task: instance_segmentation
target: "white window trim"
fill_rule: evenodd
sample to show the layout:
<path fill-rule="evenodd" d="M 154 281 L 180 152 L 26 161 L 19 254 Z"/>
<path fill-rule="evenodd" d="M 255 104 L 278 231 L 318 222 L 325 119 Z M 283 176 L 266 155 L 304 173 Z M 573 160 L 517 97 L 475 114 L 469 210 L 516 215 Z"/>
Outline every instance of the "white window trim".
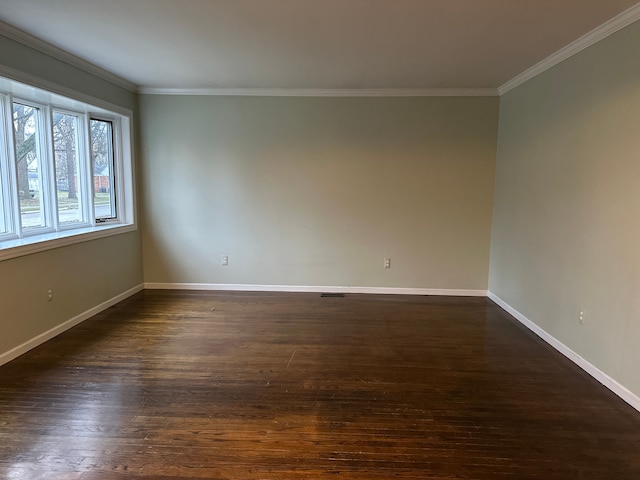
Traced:
<path fill-rule="evenodd" d="M 114 122 L 114 147 L 116 183 L 116 207 L 117 219 L 97 224 L 93 218 L 90 225 L 84 224 L 74 228 L 60 228 L 56 231 L 49 231 L 24 235 L 20 238 L 5 236 L 0 241 L 0 261 L 97 239 L 137 231 L 135 187 L 135 176 L 133 152 L 133 111 L 109 103 L 33 77 L 0 65 L 0 88 L 6 99 L 3 116 L 11 112 L 11 102 L 14 94 L 11 88 L 5 88 L 7 83 L 18 82 L 28 89 L 39 90 L 37 98 L 32 99 L 21 91 L 14 99 L 27 101 L 31 104 L 46 105 L 48 111 L 59 110 L 85 114 L 87 118 L 105 119 Z M 2 192 L 5 209 L 2 214 L 8 217 L 17 210 L 10 190 L 15 181 L 13 169 L 9 169 L 11 178 L 0 178 L 3 184 Z M 6 148 L 6 152 L 2 152 L 5 172 L 9 166 L 9 150 L 13 144 L 10 137 L 1 142 Z M 68 107 L 73 102 L 85 104 L 82 109 Z M 94 215 L 92 205 L 87 203 L 88 214 L 91 219 Z M 42 95 L 50 97 L 43 102 Z M 61 102 L 59 97 L 65 97 Z M 52 213 L 57 217 L 57 212 Z"/>
<path fill-rule="evenodd" d="M 47 132 L 51 130 L 50 109 L 47 105 L 7 93 L 5 97 L 7 101 L 10 115 L 14 103 L 20 104 L 38 111 L 37 124 L 37 135 L 38 181 L 40 189 L 43 193 L 48 191 L 47 186 L 50 182 L 54 166 L 47 161 L 53 148 L 50 144 Z M 53 217 L 53 211 L 57 205 L 50 205 L 50 196 L 42 194 L 41 199 L 41 218 L 44 224 L 27 231 L 21 224 L 19 207 L 15 209 L 14 215 L 16 228 L 23 238 L 56 232 L 56 223 Z M 6 137 L 9 142 L 6 149 L 9 153 L 9 164 L 15 164 L 17 155 L 11 129 Z M 9 193 L 16 184 L 14 176 L 11 177 L 13 184 L 4 183 Z M 9 126 L 13 126 L 13 118 L 10 122 Z M 0 236 L 0 247 L 3 240 Z M 0 94 L 6 94 L 0 90 Z M 11 198 L 15 202 L 15 197 Z"/>
<path fill-rule="evenodd" d="M 94 227 L 87 227 L 74 230 L 67 230 L 17 239 L 9 240 L 1 242 L 7 246 L 3 246 L 0 250 L 0 261 L 40 252 L 97 239 L 125 233 L 137 230 L 137 225 L 102 225 Z"/>

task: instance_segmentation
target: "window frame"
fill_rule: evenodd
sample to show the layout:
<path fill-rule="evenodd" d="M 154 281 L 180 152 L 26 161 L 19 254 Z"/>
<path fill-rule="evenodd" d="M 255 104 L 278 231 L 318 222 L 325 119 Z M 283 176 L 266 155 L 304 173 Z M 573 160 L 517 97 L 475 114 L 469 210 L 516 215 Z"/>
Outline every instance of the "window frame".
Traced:
<path fill-rule="evenodd" d="M 135 202 L 133 144 L 133 115 L 131 111 L 42 81 L 30 81 L 7 74 L 0 65 L 0 205 L 2 209 L 0 223 L 0 261 L 46 250 L 137 230 Z M 22 226 L 18 184 L 18 170 L 15 162 L 16 148 L 13 119 L 14 102 L 39 109 L 38 168 L 40 179 L 42 215 L 46 220 L 46 227 L 25 231 Z M 64 224 L 59 221 L 58 196 L 53 118 L 54 112 L 77 116 L 76 130 L 79 205 L 81 220 L 77 223 Z M 102 220 L 95 218 L 93 165 L 91 153 L 90 123 L 92 119 L 110 122 L 112 127 L 112 161 L 110 181 L 113 185 L 112 191 L 115 217 Z"/>
<path fill-rule="evenodd" d="M 78 172 L 76 173 L 78 180 L 79 207 L 81 215 L 79 223 L 75 224 L 61 224 L 60 219 L 60 212 L 57 193 L 58 189 L 57 169 L 57 162 L 55 154 L 55 139 L 53 138 L 54 114 L 59 113 L 63 115 L 74 116 L 78 117 L 76 137 L 77 151 L 78 156 L 86 155 L 88 151 L 86 135 L 87 136 L 85 115 L 73 110 L 51 105 L 49 114 L 51 119 L 52 139 L 51 143 L 53 164 L 53 188 L 55 192 L 54 197 L 56 201 L 54 212 L 55 221 L 58 230 L 72 230 L 91 226 L 90 213 L 92 198 L 90 194 L 90 184 L 88 178 L 87 165 L 80 157 L 78 160 Z"/>
<path fill-rule="evenodd" d="M 10 144 L 8 136 L 13 133 L 5 128 L 0 131 L 0 228 L 0 236 L 4 236 L 7 233 L 12 222 L 11 218 L 14 212 L 13 203 L 9 193 L 9 187 L 13 180 L 11 177 L 11 170 L 9 167 L 9 146 Z M 4 96 L 0 96 L 0 121 L 5 122 L 9 114 L 8 98 Z"/>
<path fill-rule="evenodd" d="M 111 156 L 112 154 L 110 169 L 114 172 L 110 177 L 110 188 L 114 196 L 112 210 L 114 217 L 98 218 L 95 214 L 95 205 L 91 205 L 96 224 L 107 224 L 116 222 L 121 216 L 121 212 L 119 212 L 118 192 L 121 190 L 119 183 L 120 175 L 118 175 L 116 166 L 119 158 L 121 158 L 122 154 L 119 147 L 121 145 L 118 133 L 121 127 L 117 118 L 104 115 L 93 114 L 88 118 L 89 138 L 89 154 L 90 156 L 92 147 L 90 135 L 90 124 L 91 120 L 106 122 L 111 123 Z M 90 158 L 91 178 L 92 185 L 95 185 L 93 166 L 93 160 Z"/>
<path fill-rule="evenodd" d="M 50 129 L 50 117 L 48 108 L 42 104 L 19 97 L 8 95 L 9 108 L 11 115 L 11 129 L 9 136 L 11 142 L 8 147 L 10 168 L 14 170 L 13 183 L 9 185 L 9 191 L 17 210 L 14 214 L 15 221 L 12 226 L 12 231 L 0 237 L 0 241 L 6 236 L 19 238 L 35 236 L 50 233 L 56 231 L 56 227 L 52 214 L 55 207 L 49 189 L 52 167 L 48 161 L 51 147 L 47 133 Z M 14 104 L 22 105 L 38 111 L 36 122 L 37 128 L 36 137 L 36 147 L 40 203 L 41 215 L 44 225 L 29 229 L 23 225 L 19 193 L 18 176 L 17 167 L 14 169 L 13 165 L 17 165 L 17 147 L 13 123 Z"/>

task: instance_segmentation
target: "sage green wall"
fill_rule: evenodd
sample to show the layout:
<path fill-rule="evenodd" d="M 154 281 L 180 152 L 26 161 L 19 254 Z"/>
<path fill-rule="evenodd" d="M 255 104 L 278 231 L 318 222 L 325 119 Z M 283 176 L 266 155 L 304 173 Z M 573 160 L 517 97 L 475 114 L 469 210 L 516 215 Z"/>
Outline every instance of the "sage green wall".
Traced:
<path fill-rule="evenodd" d="M 489 97 L 391 98 L 329 98 L 162 96 L 142 95 L 141 102 L 143 245 L 145 282 L 281 285 L 402 287 L 487 290 L 490 231 L 497 125 L 498 99 Z M 220 266 L 220 254 L 229 254 L 229 267 Z M 392 258 L 392 269 L 383 270 L 383 257 Z"/>
<path fill-rule="evenodd" d="M 136 94 L 36 50 L 5 37 L 0 34 L 0 65 L 7 67 L 43 80 L 49 81 L 61 86 L 131 110 L 135 110 L 137 99 Z"/>
<path fill-rule="evenodd" d="M 7 260 L 0 261 L 0 355 L 142 283 L 142 262 L 139 231 L 135 231 Z M 0 36 L 0 64 L 4 66 L 135 111 L 137 107 L 136 95 L 32 49 Z M 47 289 L 53 288 L 54 300 L 47 303 Z"/>
<path fill-rule="evenodd" d="M 640 23 L 636 23 L 594 45 L 501 97 L 495 198 L 491 252 L 490 291 L 495 294 L 587 360 L 635 393 L 640 396 L 640 347 L 640 169 Z M 579 308 L 586 309 L 585 326 L 578 324 Z"/>

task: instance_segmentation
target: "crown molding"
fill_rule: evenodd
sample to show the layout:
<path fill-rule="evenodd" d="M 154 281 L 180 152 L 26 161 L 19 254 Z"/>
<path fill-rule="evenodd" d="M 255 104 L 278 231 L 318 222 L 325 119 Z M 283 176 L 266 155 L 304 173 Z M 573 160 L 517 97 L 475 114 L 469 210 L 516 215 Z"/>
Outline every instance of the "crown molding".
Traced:
<path fill-rule="evenodd" d="M 454 89 L 332 89 L 306 89 L 284 88 L 170 88 L 142 87 L 138 89 L 138 93 L 152 95 L 191 95 L 214 96 L 261 96 L 284 97 L 475 97 L 498 96 L 498 90 L 491 88 L 468 89 L 464 88 Z"/>
<path fill-rule="evenodd" d="M 7 23 L 0 21 L 0 35 L 1 35 L 54 58 L 74 67 L 78 68 L 90 74 L 135 93 L 137 90 L 137 85 L 90 62 L 46 42 Z"/>
<path fill-rule="evenodd" d="M 528 69 L 513 78 L 502 85 L 497 89 L 500 96 L 519 86 L 563 61 L 640 19 L 640 3 L 628 9 L 584 35 Z"/>

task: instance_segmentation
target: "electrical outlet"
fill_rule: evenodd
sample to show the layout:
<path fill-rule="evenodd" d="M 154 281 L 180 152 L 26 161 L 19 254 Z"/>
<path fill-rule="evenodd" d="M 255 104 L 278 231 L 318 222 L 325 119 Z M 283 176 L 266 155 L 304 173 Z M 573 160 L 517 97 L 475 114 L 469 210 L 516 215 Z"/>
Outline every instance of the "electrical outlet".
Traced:
<path fill-rule="evenodd" d="M 579 324 L 584 325 L 585 325 L 585 323 L 586 311 L 583 309 L 579 309 L 578 316 L 578 320 Z"/>
<path fill-rule="evenodd" d="M 47 292 L 47 301 L 50 302 L 53 300 L 53 292 L 52 288 L 49 288 Z"/>
<path fill-rule="evenodd" d="M 221 256 L 221 265 L 226 266 L 228 266 L 228 255 L 224 254 L 222 255 Z"/>
<path fill-rule="evenodd" d="M 384 258 L 384 264 L 383 264 L 385 269 L 387 269 L 391 268 L 391 259 L 389 258 Z"/>

